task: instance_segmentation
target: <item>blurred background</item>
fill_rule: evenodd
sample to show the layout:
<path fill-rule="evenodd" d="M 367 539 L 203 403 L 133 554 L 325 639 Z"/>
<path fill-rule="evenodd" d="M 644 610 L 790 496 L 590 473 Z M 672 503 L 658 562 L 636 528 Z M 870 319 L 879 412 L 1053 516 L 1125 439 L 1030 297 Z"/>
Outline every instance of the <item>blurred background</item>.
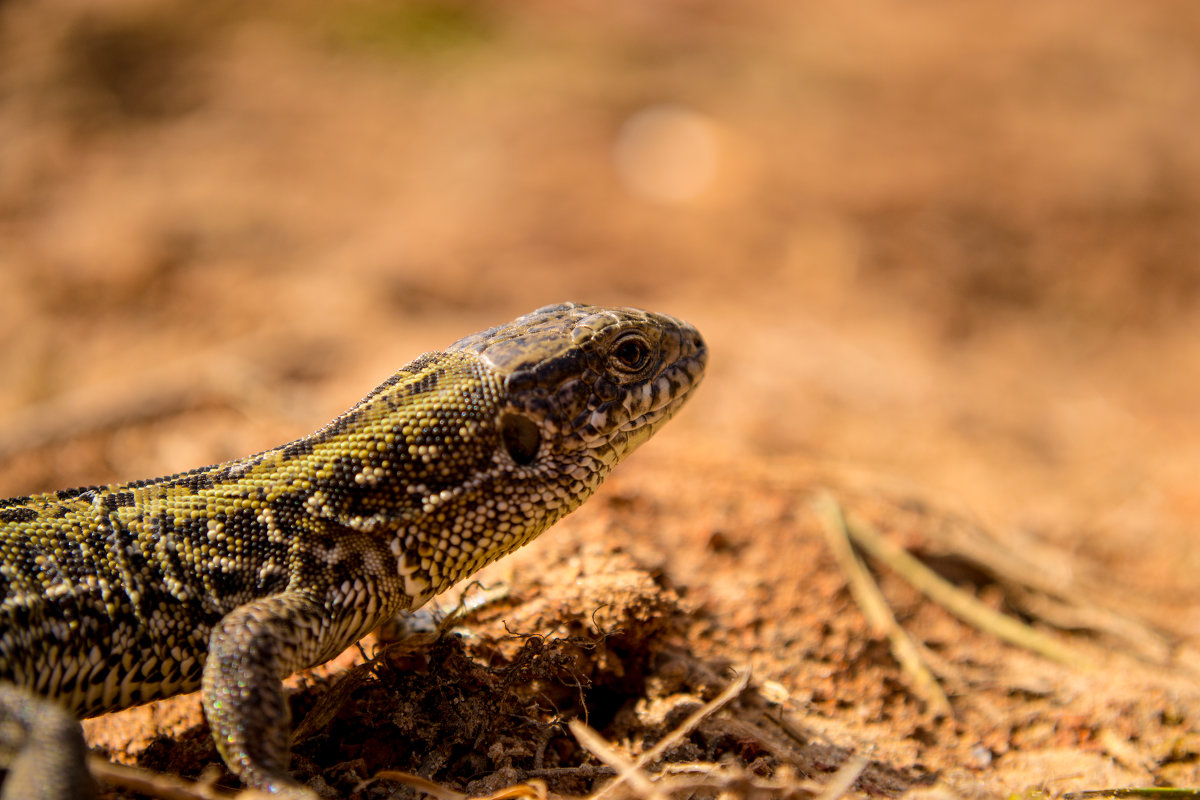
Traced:
<path fill-rule="evenodd" d="M 818 468 L 853 474 L 1080 554 L 1160 610 L 1160 623 L 1182 637 L 1200 636 L 1200 549 L 1193 546 L 1200 501 L 1200 428 L 1195 409 L 1200 377 L 1200 7 L 1187 2 L 1136 3 L 1072 0 L 1044 4 L 968 3 L 585 2 L 433 0 L 181 5 L 154 0 L 6 2 L 0 17 L 0 495 L 165 473 L 257 451 L 315 429 L 415 355 L 548 303 L 566 300 L 648 307 L 693 321 L 710 341 L 711 369 L 702 393 L 650 448 L 635 482 L 646 491 L 714 469 L 728 477 L 686 524 L 709 525 L 752 482 Z"/>
<path fill-rule="evenodd" d="M 1013 11 L 1004 3 L 859 4 L 851 8 L 797 2 L 527 3 L 436 0 L 192 5 L 132 0 L 104 4 L 8 2 L 0 6 L 0 469 L 5 493 L 189 466 L 307 430 L 418 353 L 546 303 L 568 300 L 645 306 L 686 317 L 706 332 L 713 350 L 711 381 L 679 433 L 717 457 L 834 459 L 907 477 L 1026 524 L 1088 526 L 1153 547 L 1163 524 L 1189 524 L 1197 511 L 1196 307 L 1200 289 L 1200 12 L 1189 4 L 1059 3 Z M 116 425 L 128 416 L 169 429 L 49 456 L 48 441 Z"/>

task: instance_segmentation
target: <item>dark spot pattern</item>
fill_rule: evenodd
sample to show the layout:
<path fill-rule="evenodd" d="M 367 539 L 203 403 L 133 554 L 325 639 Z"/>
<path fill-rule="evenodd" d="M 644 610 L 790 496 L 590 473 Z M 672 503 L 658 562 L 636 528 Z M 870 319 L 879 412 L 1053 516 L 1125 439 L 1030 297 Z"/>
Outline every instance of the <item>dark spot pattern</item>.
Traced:
<path fill-rule="evenodd" d="M 28 522 L 36 519 L 39 515 L 37 510 L 32 508 L 17 506 L 8 508 L 0 508 L 0 523 L 17 523 Z"/>

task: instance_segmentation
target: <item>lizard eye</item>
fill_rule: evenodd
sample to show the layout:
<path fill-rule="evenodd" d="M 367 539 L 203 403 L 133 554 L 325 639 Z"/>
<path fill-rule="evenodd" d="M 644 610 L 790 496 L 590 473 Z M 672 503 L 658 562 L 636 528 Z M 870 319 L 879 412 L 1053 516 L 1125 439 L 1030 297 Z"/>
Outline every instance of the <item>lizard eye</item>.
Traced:
<path fill-rule="evenodd" d="M 505 414 L 500 421 L 500 431 L 504 446 L 512 460 L 519 465 L 526 466 L 533 462 L 540 447 L 540 433 L 536 424 L 527 417 L 516 414 Z"/>
<path fill-rule="evenodd" d="M 617 367 L 623 371 L 630 372 L 638 372 L 646 366 L 651 356 L 651 350 L 649 345 L 639 334 L 629 334 L 617 341 L 611 351 L 611 356 Z"/>

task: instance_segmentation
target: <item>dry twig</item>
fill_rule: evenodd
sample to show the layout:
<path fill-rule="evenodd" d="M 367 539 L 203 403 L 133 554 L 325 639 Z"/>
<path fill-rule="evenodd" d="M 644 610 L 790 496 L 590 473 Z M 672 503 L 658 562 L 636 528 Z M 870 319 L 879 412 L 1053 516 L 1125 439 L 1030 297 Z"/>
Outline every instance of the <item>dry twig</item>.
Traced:
<path fill-rule="evenodd" d="M 887 637 L 897 660 L 912 682 L 914 689 L 932 712 L 938 715 L 951 715 L 953 711 L 948 699 L 922 657 L 917 645 L 898 624 L 879 588 L 865 567 L 855 554 L 850 542 L 848 527 L 840 505 L 829 495 L 824 495 L 813 502 L 827 539 L 852 593 L 873 629 Z"/>
<path fill-rule="evenodd" d="M 986 633 L 1055 661 L 1077 668 L 1094 668 L 1092 661 L 1068 645 L 1017 620 L 994 610 L 942 578 L 902 548 L 889 541 L 867 523 L 852 519 L 846 522 L 846 529 L 853 542 L 872 556 L 886 564 L 915 588 L 965 622 Z"/>
<path fill-rule="evenodd" d="M 618 786 L 627 781 L 646 797 L 665 800 L 665 796 L 655 785 L 654 780 L 645 774 L 644 769 L 659 759 L 671 747 L 688 735 L 705 719 L 709 717 L 745 690 L 749 683 L 750 673 L 748 667 L 716 697 L 697 710 L 653 747 L 644 753 L 634 763 L 613 750 L 598 733 L 579 720 L 572 720 L 569 724 L 570 729 L 582 746 L 602 761 L 618 771 L 617 777 L 593 795 L 591 800 L 599 800 Z"/>
<path fill-rule="evenodd" d="M 852 756 L 845 762 L 825 785 L 815 800 L 839 800 L 850 790 L 869 764 L 869 760 L 864 756 L 857 754 Z"/>
<path fill-rule="evenodd" d="M 100 756 L 90 755 L 88 759 L 88 769 L 97 780 L 105 784 L 163 800 L 268 800 L 271 796 L 262 792 L 250 789 L 243 790 L 235 794 L 219 789 L 207 781 L 189 781 L 176 776 L 152 772 L 145 769 L 110 762 Z"/>

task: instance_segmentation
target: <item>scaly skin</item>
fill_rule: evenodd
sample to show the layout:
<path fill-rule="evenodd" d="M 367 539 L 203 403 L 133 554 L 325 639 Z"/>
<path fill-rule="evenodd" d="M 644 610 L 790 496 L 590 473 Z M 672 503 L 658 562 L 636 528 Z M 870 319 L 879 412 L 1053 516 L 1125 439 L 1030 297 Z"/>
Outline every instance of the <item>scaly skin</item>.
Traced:
<path fill-rule="evenodd" d="M 251 457 L 154 480 L 0 500 L 0 731 L 18 731 L 0 746 L 16 752 L 3 796 L 52 800 L 79 796 L 84 779 L 69 789 L 18 780 L 38 758 L 78 761 L 78 740 L 56 749 L 57 731 L 74 720 L 200 688 L 207 717 L 225 763 L 247 785 L 297 799 L 317 796 L 287 775 L 289 723 L 282 678 L 331 658 L 396 613 L 411 610 L 501 556 L 528 542 L 589 497 L 612 468 L 674 414 L 702 378 L 707 352 L 699 333 L 681 321 L 643 311 L 567 304 L 547 307 L 414 360 L 343 415 L 310 436 Z"/>

